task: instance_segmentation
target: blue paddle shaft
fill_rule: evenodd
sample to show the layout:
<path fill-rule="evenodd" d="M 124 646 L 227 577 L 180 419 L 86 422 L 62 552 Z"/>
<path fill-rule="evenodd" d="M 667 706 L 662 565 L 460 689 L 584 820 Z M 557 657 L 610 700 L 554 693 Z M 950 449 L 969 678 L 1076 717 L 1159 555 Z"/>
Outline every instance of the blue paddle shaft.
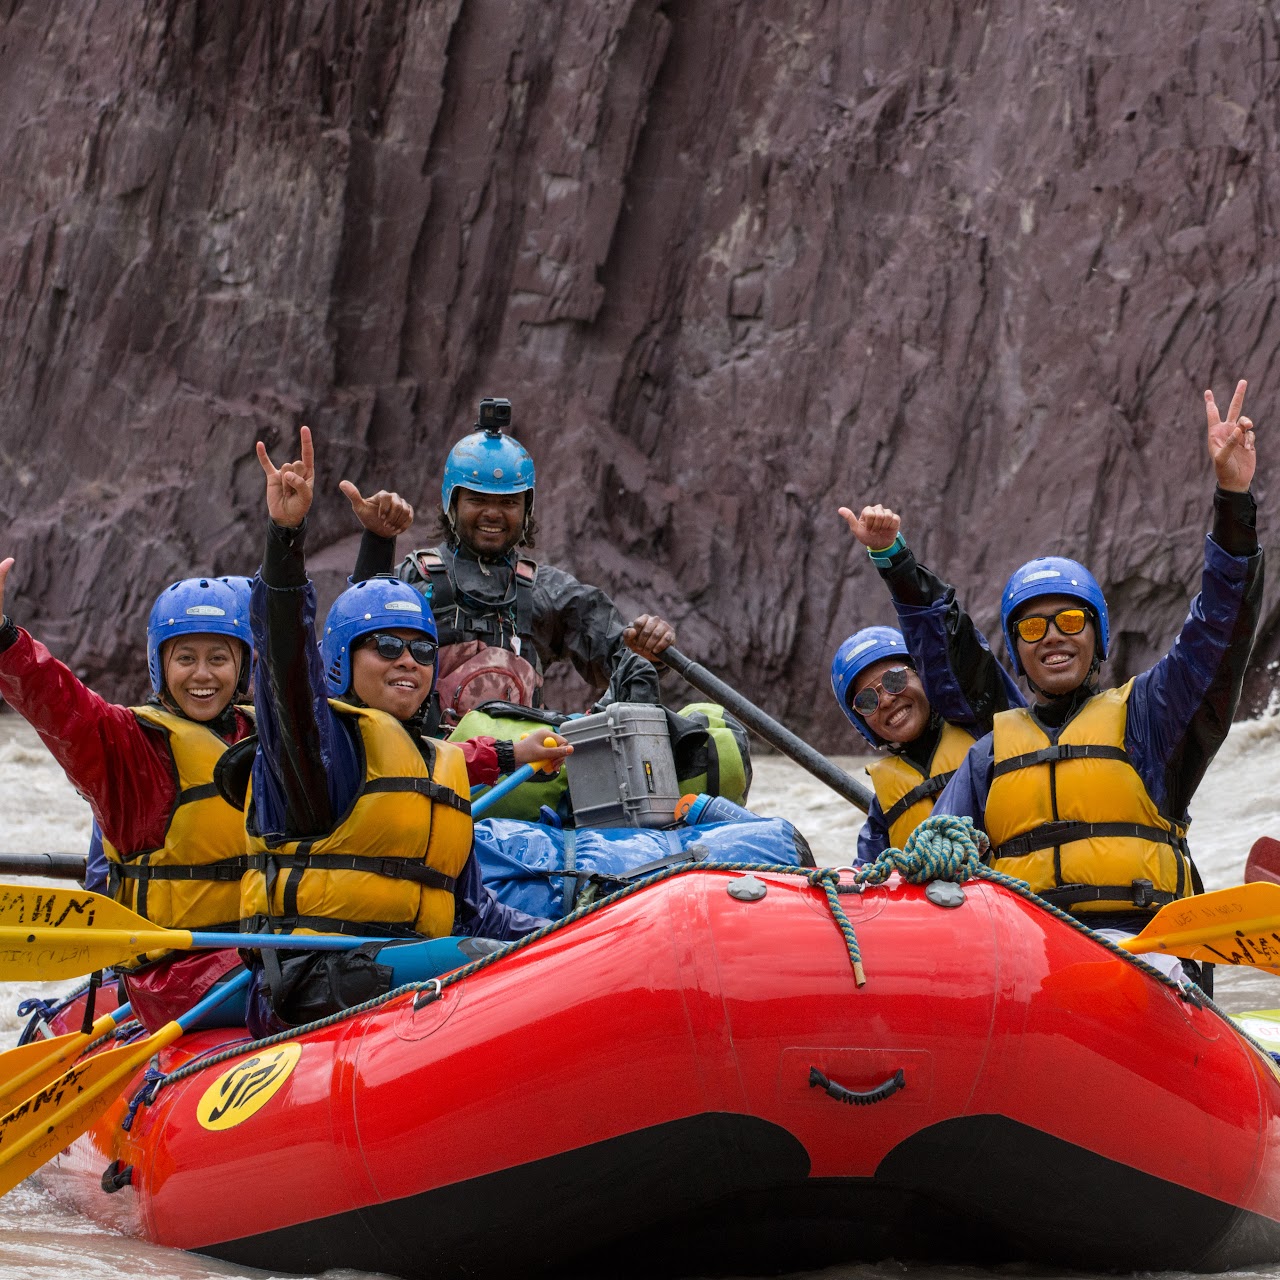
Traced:
<path fill-rule="evenodd" d="M 472 802 L 471 811 L 473 818 L 480 816 L 498 800 L 533 777 L 536 771 L 532 764 L 525 764 L 498 783 L 478 799 Z"/>
<path fill-rule="evenodd" d="M 177 1019 L 178 1024 L 186 1030 L 204 1014 L 218 1007 L 229 997 L 248 985 L 254 976 L 251 970 L 246 969 L 229 981 L 213 989 L 210 994 Z"/>

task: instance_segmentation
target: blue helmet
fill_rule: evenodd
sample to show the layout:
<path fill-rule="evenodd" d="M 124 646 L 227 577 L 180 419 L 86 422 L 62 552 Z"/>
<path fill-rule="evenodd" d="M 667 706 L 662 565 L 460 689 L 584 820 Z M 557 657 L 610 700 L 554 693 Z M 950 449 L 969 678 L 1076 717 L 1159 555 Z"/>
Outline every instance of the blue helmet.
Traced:
<path fill-rule="evenodd" d="M 443 511 L 449 516 L 456 489 L 463 488 L 486 494 L 512 495 L 526 492 L 530 494 L 526 512 L 532 512 L 535 471 L 532 457 L 514 437 L 502 434 L 496 422 L 510 420 L 510 403 L 502 400 L 487 399 L 481 402 L 479 427 L 484 427 L 464 437 L 452 448 L 446 458 L 441 488 Z"/>
<path fill-rule="evenodd" d="M 169 640 L 182 635 L 207 634 L 227 636 L 241 641 L 246 646 L 246 657 L 252 653 L 253 643 L 250 629 L 247 600 L 242 601 L 236 590 L 222 581 L 214 578 L 192 578 L 176 582 L 160 593 L 151 610 L 147 627 L 147 651 L 149 675 L 154 693 L 160 694 L 164 687 L 160 653 L 162 645 Z M 248 674 L 247 661 L 242 668 L 242 678 Z"/>
<path fill-rule="evenodd" d="M 884 626 L 872 626 L 858 631 L 841 644 L 832 662 L 831 679 L 833 690 L 842 709 L 858 732 L 874 747 L 882 746 L 885 741 L 870 729 L 863 718 L 850 706 L 850 694 L 857 676 L 869 666 L 886 659 L 896 659 L 914 667 L 901 632 L 896 629 Z"/>
<path fill-rule="evenodd" d="M 335 697 L 348 693 L 351 686 L 351 649 L 360 637 L 383 629 L 409 629 L 423 632 L 434 641 L 438 638 L 434 619 L 427 600 L 407 583 L 392 577 L 378 576 L 352 585 L 335 600 L 326 618 L 321 645 L 321 650 L 329 690 Z"/>
<path fill-rule="evenodd" d="M 242 603 L 246 616 L 248 616 L 253 578 L 244 576 L 221 576 L 216 580 L 232 588 Z"/>
<path fill-rule="evenodd" d="M 1049 596 L 1064 596 L 1079 600 L 1087 606 L 1096 619 L 1098 644 L 1097 659 L 1106 659 L 1109 645 L 1109 621 L 1107 605 L 1101 588 L 1091 573 L 1076 561 L 1061 557 L 1050 556 L 1033 559 L 1024 564 L 1011 575 L 1003 591 L 1001 602 L 1001 625 L 1008 653 L 1017 673 L 1025 675 L 1019 656 L 1011 623 L 1012 615 L 1023 605 L 1038 598 Z"/>

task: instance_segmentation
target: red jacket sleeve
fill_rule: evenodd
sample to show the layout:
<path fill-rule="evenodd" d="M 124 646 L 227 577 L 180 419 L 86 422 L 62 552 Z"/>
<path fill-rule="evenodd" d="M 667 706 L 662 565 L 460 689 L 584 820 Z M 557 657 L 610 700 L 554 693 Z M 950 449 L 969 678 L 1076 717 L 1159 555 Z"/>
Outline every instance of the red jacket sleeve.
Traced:
<path fill-rule="evenodd" d="M 110 703 L 84 685 L 71 670 L 21 628 L 17 640 L 0 654 L 0 695 L 33 726 L 77 790 L 88 801 L 105 837 L 124 854 L 157 847 L 162 842 L 176 794 L 176 782 L 164 732 L 143 726 L 128 708 Z"/>
<path fill-rule="evenodd" d="M 469 781 L 473 787 L 480 784 L 489 785 L 495 782 L 499 775 L 497 754 L 494 737 L 480 736 L 475 738 L 464 740 L 456 744 L 461 748 L 466 761 Z"/>

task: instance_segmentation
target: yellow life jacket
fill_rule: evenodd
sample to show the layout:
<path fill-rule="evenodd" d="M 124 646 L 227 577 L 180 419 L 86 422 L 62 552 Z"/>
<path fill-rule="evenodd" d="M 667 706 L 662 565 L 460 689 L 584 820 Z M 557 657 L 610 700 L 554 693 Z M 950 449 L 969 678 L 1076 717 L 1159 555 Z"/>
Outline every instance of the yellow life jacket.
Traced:
<path fill-rule="evenodd" d="M 1091 697 L 1052 740 L 1025 708 L 1002 712 L 994 718 L 994 775 L 986 806 L 986 828 L 992 844 L 992 867 L 1027 881 L 1035 892 L 1062 908 L 1076 912 L 1116 912 L 1159 907 L 1193 892 L 1191 863 L 1185 846 L 1185 825 L 1159 812 L 1123 746 L 1132 681 L 1121 687 Z"/>
<path fill-rule="evenodd" d="M 901 849 L 913 831 L 932 811 L 935 800 L 976 740 L 962 729 L 945 722 L 929 760 L 927 774 L 902 754 L 888 755 L 874 762 L 868 769 L 888 829 L 890 846 Z"/>
<path fill-rule="evenodd" d="M 237 930 L 240 916 L 240 880 L 248 865 L 243 813 L 221 797 L 214 783 L 214 769 L 230 746 L 209 727 L 155 705 L 131 708 L 138 721 L 165 730 L 177 791 L 162 845 L 153 849 L 122 854 L 104 837 L 102 846 L 109 863 L 109 893 L 118 901 L 161 927 L 212 931 Z M 250 716 L 252 708 L 241 708 Z"/>
<path fill-rule="evenodd" d="M 247 929 L 267 926 L 275 932 L 336 933 L 377 936 L 448 936 L 455 918 L 455 885 L 473 847 L 466 759 L 458 746 L 423 738 L 427 759 L 404 726 L 389 713 L 330 700 L 335 712 L 356 722 L 364 780 L 350 808 L 327 835 L 274 842 L 255 832 L 251 789 L 248 809 L 250 865 L 242 883 L 241 910 Z"/>

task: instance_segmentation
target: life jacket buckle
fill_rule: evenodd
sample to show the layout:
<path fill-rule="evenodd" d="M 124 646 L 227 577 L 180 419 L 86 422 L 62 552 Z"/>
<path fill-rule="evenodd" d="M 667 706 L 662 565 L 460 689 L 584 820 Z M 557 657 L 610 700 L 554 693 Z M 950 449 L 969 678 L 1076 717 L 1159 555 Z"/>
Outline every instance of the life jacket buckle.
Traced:
<path fill-rule="evenodd" d="M 1153 881 L 1146 879 L 1134 879 L 1131 884 L 1134 906 L 1139 909 L 1147 909 L 1155 904 Z"/>

